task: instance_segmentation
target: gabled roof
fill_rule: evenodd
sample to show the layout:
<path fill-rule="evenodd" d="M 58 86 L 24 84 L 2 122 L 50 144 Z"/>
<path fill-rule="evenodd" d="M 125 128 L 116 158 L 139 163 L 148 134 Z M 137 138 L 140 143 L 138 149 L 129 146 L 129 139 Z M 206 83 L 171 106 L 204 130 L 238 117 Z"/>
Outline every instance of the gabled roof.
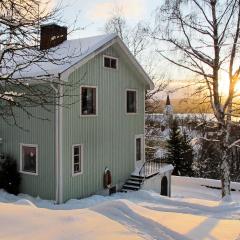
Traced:
<path fill-rule="evenodd" d="M 154 85 L 150 78 L 120 38 L 115 34 L 106 34 L 97 36 L 72 40 L 68 40 L 54 48 L 48 54 L 47 59 L 51 59 L 49 60 L 36 63 L 33 63 L 22 70 L 14 74 L 14 78 L 35 78 L 45 76 L 57 77 L 60 76 L 63 80 L 67 80 L 69 75 L 75 70 L 101 52 L 115 43 L 118 43 L 124 53 L 126 54 L 133 65 L 139 73 L 143 81 L 145 81 L 150 90 L 154 87 Z M 25 59 L 21 55 L 21 62 L 26 61 L 27 64 L 29 61 L 29 57 Z M 54 59 L 65 59 L 56 64 Z M 53 59 L 53 62 L 50 60 Z"/>

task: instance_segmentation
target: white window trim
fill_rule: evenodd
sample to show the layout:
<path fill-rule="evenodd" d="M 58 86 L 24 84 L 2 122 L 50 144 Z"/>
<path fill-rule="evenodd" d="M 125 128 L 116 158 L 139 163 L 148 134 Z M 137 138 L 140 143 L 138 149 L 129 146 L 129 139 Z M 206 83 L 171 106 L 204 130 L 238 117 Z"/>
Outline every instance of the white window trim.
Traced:
<path fill-rule="evenodd" d="M 138 90 L 136 89 L 125 89 L 125 114 L 128 115 L 137 115 L 138 113 L 139 108 L 138 107 Z M 136 92 L 136 112 L 134 113 L 128 113 L 127 110 L 127 91 L 132 91 Z"/>
<path fill-rule="evenodd" d="M 83 144 L 73 144 L 72 147 L 72 174 L 73 178 L 75 176 L 82 175 L 83 173 Z M 81 172 L 75 173 L 74 172 L 74 147 L 80 147 L 81 149 L 80 156 L 81 160 L 80 158 L 81 169 Z"/>
<path fill-rule="evenodd" d="M 118 58 L 111 56 L 107 55 L 103 55 L 103 67 L 106 69 L 118 70 Z M 106 58 L 115 59 L 116 61 L 116 68 L 106 67 L 104 65 L 104 59 Z"/>
<path fill-rule="evenodd" d="M 142 144 L 141 148 L 142 152 L 141 150 L 141 160 L 138 161 L 146 162 L 145 161 L 145 141 L 144 134 L 137 134 L 139 135 L 135 135 L 134 142 L 134 155 L 135 163 L 137 162 L 136 157 L 136 139 L 141 138 L 141 144 L 142 142 L 141 146 Z"/>
<path fill-rule="evenodd" d="M 83 117 L 97 117 L 98 115 L 98 88 L 97 86 L 89 85 L 81 85 L 80 88 L 80 116 Z M 96 90 L 96 114 L 88 114 L 86 115 L 82 114 L 82 88 L 95 88 Z"/>
<path fill-rule="evenodd" d="M 30 144 L 20 143 L 20 171 L 18 172 L 25 174 L 36 176 L 38 176 L 38 145 L 36 144 Z M 30 147 L 35 147 L 36 149 L 36 173 L 28 172 L 23 170 L 23 161 L 22 157 L 23 153 L 22 150 L 23 146 Z"/>

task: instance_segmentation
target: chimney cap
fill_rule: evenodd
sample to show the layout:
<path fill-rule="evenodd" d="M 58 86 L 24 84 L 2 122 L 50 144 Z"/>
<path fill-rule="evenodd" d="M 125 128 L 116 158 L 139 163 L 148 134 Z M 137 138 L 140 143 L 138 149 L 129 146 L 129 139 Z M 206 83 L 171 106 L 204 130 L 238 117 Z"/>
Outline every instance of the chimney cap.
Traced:
<path fill-rule="evenodd" d="M 50 23 L 42 24 L 39 26 L 42 28 L 46 28 L 44 27 L 48 28 L 55 27 L 64 28 L 68 28 L 66 26 L 62 26 L 54 22 Z"/>

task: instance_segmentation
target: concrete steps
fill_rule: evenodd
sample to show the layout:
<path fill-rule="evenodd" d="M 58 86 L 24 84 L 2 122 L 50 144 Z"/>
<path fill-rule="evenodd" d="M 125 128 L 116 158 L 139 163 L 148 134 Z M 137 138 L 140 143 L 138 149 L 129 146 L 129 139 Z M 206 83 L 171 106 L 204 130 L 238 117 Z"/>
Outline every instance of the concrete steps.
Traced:
<path fill-rule="evenodd" d="M 142 183 L 143 185 L 144 179 L 142 176 L 131 175 L 131 176 L 125 183 L 122 188 L 122 191 L 125 192 L 130 191 L 128 190 L 133 191 L 138 191 L 141 187 Z"/>

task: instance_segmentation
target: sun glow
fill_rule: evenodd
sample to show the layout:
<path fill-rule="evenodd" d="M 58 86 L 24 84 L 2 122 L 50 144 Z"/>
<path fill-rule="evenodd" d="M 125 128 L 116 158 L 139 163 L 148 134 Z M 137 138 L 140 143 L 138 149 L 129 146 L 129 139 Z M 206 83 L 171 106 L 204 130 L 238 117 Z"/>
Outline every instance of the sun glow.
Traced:
<path fill-rule="evenodd" d="M 222 73 L 224 74 L 221 74 L 219 82 L 219 91 L 220 95 L 225 96 L 227 96 L 229 92 L 229 85 L 228 74 L 226 73 Z M 240 81 L 239 79 L 235 86 L 235 94 L 240 94 Z"/>

